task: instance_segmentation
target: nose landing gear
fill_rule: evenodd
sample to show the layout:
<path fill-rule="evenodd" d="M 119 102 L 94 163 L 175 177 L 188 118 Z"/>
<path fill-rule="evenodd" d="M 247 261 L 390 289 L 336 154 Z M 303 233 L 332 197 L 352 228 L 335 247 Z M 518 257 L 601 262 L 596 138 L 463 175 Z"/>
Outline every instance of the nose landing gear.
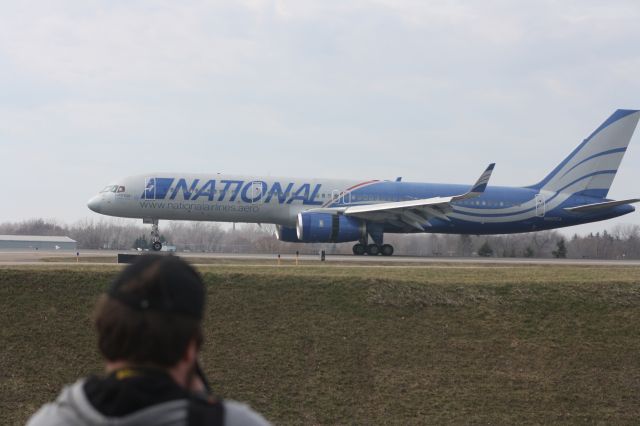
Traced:
<path fill-rule="evenodd" d="M 160 240 L 159 225 L 159 221 L 156 219 L 149 220 L 143 220 L 143 223 L 152 223 L 151 232 L 151 247 L 153 251 L 160 251 L 162 248 L 162 244 Z"/>

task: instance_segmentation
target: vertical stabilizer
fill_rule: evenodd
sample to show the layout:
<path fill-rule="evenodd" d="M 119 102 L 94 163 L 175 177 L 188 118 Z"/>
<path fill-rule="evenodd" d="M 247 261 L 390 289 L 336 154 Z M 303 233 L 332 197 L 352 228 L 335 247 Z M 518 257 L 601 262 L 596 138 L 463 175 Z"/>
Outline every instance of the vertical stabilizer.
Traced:
<path fill-rule="evenodd" d="M 530 187 L 534 189 L 585 195 L 605 199 L 640 117 L 640 110 L 617 110 L 546 177 L 539 183 Z"/>

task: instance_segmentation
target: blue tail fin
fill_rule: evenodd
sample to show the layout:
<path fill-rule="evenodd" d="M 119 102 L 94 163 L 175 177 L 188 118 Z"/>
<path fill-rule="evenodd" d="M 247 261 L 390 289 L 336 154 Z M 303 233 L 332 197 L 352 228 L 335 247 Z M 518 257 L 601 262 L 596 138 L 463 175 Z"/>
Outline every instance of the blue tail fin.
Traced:
<path fill-rule="evenodd" d="M 528 187 L 534 189 L 585 195 L 605 199 L 640 117 L 640 110 L 617 110 L 547 176 L 538 184 Z"/>

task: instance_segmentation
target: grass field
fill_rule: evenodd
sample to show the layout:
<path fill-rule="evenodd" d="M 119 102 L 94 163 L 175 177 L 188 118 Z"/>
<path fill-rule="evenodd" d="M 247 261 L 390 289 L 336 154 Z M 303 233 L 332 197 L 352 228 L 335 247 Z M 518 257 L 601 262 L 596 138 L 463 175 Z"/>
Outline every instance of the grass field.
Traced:
<path fill-rule="evenodd" d="M 201 268 L 209 288 L 203 365 L 219 395 L 246 401 L 277 424 L 572 423 L 634 424 L 640 420 L 640 268 L 553 266 L 432 266 L 426 267 L 326 266 L 276 267 L 261 265 L 220 265 Z M 102 369 L 89 318 L 96 298 L 118 270 L 118 266 L 74 265 L 51 265 L 0 268 L 0 418 L 3 424 L 21 424 L 44 402 L 54 398 L 63 384 Z"/>

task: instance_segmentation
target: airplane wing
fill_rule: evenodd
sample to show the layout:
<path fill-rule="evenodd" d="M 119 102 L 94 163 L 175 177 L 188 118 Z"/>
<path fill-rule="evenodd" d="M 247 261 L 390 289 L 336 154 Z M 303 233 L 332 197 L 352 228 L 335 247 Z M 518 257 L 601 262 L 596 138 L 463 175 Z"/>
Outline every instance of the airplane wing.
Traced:
<path fill-rule="evenodd" d="M 640 199 L 626 199 L 628 200 L 611 201 L 596 203 L 589 204 L 578 206 L 564 208 L 566 211 L 582 213 L 585 212 L 591 212 L 601 210 L 603 210 L 621 205 L 635 203 L 640 201 Z"/>
<path fill-rule="evenodd" d="M 426 227 L 431 226 L 428 219 L 437 218 L 449 221 L 447 214 L 452 210 L 451 202 L 477 197 L 483 193 L 487 185 L 495 164 L 491 163 L 468 192 L 460 195 L 395 202 L 382 203 L 347 207 L 343 210 L 342 214 L 376 222 L 388 222 L 397 226 L 404 227 L 409 226 L 424 231 Z"/>

